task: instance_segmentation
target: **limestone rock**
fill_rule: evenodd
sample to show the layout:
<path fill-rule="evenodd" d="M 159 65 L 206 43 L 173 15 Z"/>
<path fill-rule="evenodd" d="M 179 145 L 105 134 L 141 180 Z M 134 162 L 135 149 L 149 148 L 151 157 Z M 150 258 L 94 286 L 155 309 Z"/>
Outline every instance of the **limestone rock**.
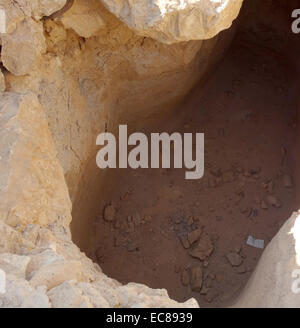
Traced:
<path fill-rule="evenodd" d="M 197 258 L 202 261 L 203 260 L 210 256 L 214 249 L 214 247 L 207 233 L 203 233 L 200 239 L 195 245 L 189 252 L 189 254 L 193 257 Z"/>
<path fill-rule="evenodd" d="M 46 51 L 46 47 L 42 23 L 37 22 L 30 18 L 27 18 L 17 24 L 17 28 L 10 34 L 3 34 L 1 38 L 2 40 L 2 61 L 4 66 L 12 73 L 18 76 L 28 74 L 37 65 L 37 61 L 40 55 Z"/>
<path fill-rule="evenodd" d="M 17 277 L 21 278 L 25 278 L 26 272 L 27 267 L 30 260 L 31 259 L 27 256 L 22 256 L 14 254 L 4 253 L 0 255 L 0 269 L 1 269 L 7 274 L 12 274 Z"/>
<path fill-rule="evenodd" d="M 202 229 L 198 228 L 188 234 L 188 240 L 191 245 L 195 243 L 200 237 L 202 233 Z"/>
<path fill-rule="evenodd" d="M 39 286 L 44 285 L 49 289 L 57 286 L 67 280 L 71 280 L 80 281 L 82 280 L 82 275 L 81 262 L 72 260 L 66 261 L 68 260 L 62 261 L 57 260 L 53 262 L 45 265 L 44 265 L 34 273 L 32 277 L 29 281 L 31 285 L 35 287 Z"/>
<path fill-rule="evenodd" d="M 105 23 L 101 15 L 101 7 L 98 0 L 89 0 L 88 2 L 85 0 L 77 0 L 71 8 L 63 15 L 62 19 L 62 23 L 67 29 L 72 28 L 80 37 L 88 38 L 96 35 L 98 31 L 105 27 Z"/>
<path fill-rule="evenodd" d="M 93 306 L 93 307 L 98 308 L 109 308 L 110 306 L 109 302 L 105 299 L 93 285 L 88 283 L 80 283 L 76 286 L 82 290 L 82 294 L 88 298 Z"/>
<path fill-rule="evenodd" d="M 16 276 L 8 274 L 6 277 L 6 291 L 4 294 L 0 294 L 0 307 L 9 308 L 49 308 L 50 306 L 49 298 L 46 294 L 46 288 L 42 286 L 35 288 L 33 287 L 24 279 L 17 278 Z"/>
<path fill-rule="evenodd" d="M 53 307 L 56 308 L 89 308 L 93 307 L 89 301 L 88 297 L 84 296 L 79 288 L 76 288 L 75 284 L 71 281 L 67 281 L 50 290 L 47 294 L 50 300 Z"/>
<path fill-rule="evenodd" d="M 232 252 L 231 252 L 227 254 L 226 257 L 229 262 L 232 266 L 236 267 L 241 265 L 243 261 L 243 259 L 239 254 Z"/>
<path fill-rule="evenodd" d="M 185 308 L 197 308 L 199 303 L 193 298 L 183 303 L 178 303 L 170 299 L 169 299 L 167 291 L 164 289 L 151 289 L 148 287 L 140 284 L 130 283 L 128 285 L 122 286 L 116 289 L 120 297 L 120 302 L 122 305 L 122 307 L 133 307 L 151 308 L 159 306 L 161 308 L 176 308 L 180 307 Z"/>
<path fill-rule="evenodd" d="M 97 291 L 108 303 L 110 308 L 112 308 L 119 307 L 121 303 L 119 293 L 118 295 L 117 288 L 119 286 L 108 282 L 105 282 L 103 278 L 102 280 L 94 282 L 91 284 Z"/>
<path fill-rule="evenodd" d="M 37 19 L 38 19 L 44 16 L 49 16 L 63 8 L 66 4 L 68 0 L 33 0 L 31 5 L 32 5 L 33 16 Z"/>
<path fill-rule="evenodd" d="M 150 1 L 146 0 L 135 0 L 131 1 L 125 0 L 102 0 L 107 9 L 109 10 L 138 34 L 144 36 L 149 37 L 168 44 L 176 42 L 194 40 L 204 40 L 212 38 L 221 31 L 230 27 L 233 21 L 237 16 L 241 7 L 243 0 L 190 0 L 182 1 L 154 0 Z"/>
<path fill-rule="evenodd" d="M 56 153 L 45 116 L 36 96 L 30 93 L 23 95 L 12 93 L 4 93 L 0 98 L 0 165 L 1 169 L 0 182 L 0 217 L 5 219 L 7 224 L 11 226 L 19 225 L 24 227 L 30 223 L 38 223 L 42 226 L 52 222 L 60 222 L 64 224 L 71 221 L 71 205 L 62 170 L 56 157 Z"/>

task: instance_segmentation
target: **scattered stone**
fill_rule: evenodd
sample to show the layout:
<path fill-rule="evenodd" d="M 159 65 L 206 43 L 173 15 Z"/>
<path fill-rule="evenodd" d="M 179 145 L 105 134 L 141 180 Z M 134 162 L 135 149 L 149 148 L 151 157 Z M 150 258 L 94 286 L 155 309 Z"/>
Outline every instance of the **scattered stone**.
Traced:
<path fill-rule="evenodd" d="M 190 274 L 188 269 L 184 269 L 181 274 L 181 281 L 184 286 L 187 286 L 190 282 Z"/>
<path fill-rule="evenodd" d="M 292 188 L 293 186 L 293 181 L 291 176 L 287 174 L 284 174 L 282 179 L 283 183 L 286 188 Z"/>
<path fill-rule="evenodd" d="M 109 222 L 113 221 L 115 217 L 116 211 L 115 207 L 112 205 L 107 205 L 104 209 L 104 220 Z"/>
<path fill-rule="evenodd" d="M 179 238 L 181 242 L 183 247 L 186 249 L 190 248 L 190 244 L 186 234 L 184 235 L 180 235 Z"/>
<path fill-rule="evenodd" d="M 202 229 L 198 228 L 197 229 L 189 233 L 188 234 L 188 238 L 187 236 L 190 245 L 194 244 L 197 240 L 198 241 L 202 233 Z"/>
<path fill-rule="evenodd" d="M 202 261 L 209 257 L 213 251 L 214 249 L 214 247 L 207 233 L 203 233 L 200 239 L 193 248 L 189 252 L 190 256 L 197 258 Z"/>
<path fill-rule="evenodd" d="M 202 270 L 200 266 L 196 266 L 191 269 L 191 283 L 190 281 L 192 291 L 196 292 L 200 292 L 201 290 L 203 281 L 203 277 Z"/>
<path fill-rule="evenodd" d="M 194 224 L 194 220 L 193 216 L 189 216 L 187 220 L 187 224 L 190 226 L 192 226 Z"/>
<path fill-rule="evenodd" d="M 226 257 L 229 262 L 232 266 L 236 267 L 241 265 L 243 261 L 242 257 L 238 254 L 233 252 L 231 252 L 227 254 Z"/>
<path fill-rule="evenodd" d="M 270 205 L 276 208 L 280 208 L 282 205 L 280 201 L 277 197 L 272 195 L 268 195 L 267 197 L 267 201 L 269 204 Z"/>
<path fill-rule="evenodd" d="M 209 263 L 208 261 L 204 261 L 203 264 L 203 265 L 205 268 L 208 267 Z"/>

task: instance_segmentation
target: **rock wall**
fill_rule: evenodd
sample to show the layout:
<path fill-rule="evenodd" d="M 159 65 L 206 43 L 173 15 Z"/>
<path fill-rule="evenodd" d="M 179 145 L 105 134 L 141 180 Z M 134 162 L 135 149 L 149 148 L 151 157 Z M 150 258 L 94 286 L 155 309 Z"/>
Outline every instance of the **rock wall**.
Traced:
<path fill-rule="evenodd" d="M 184 1 L 154 0 L 135 0 L 131 1 L 125 0 L 102 0 L 106 7 L 126 24 L 140 35 L 152 38 L 164 43 L 170 44 L 183 41 L 211 39 L 221 31 L 231 26 L 232 22 L 237 16 L 240 10 L 243 0 L 233 0 L 229 1 L 225 0 L 188 0 Z"/>

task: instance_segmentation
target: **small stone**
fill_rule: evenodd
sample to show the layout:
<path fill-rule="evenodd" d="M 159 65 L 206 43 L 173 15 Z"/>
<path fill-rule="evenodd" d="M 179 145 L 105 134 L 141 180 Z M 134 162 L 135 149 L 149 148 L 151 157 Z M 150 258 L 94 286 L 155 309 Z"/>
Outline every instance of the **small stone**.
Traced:
<path fill-rule="evenodd" d="M 194 220 L 193 216 L 189 216 L 187 220 L 187 224 L 190 226 L 192 226 L 194 222 Z"/>
<path fill-rule="evenodd" d="M 208 267 L 209 263 L 208 261 L 204 261 L 203 264 L 203 265 L 205 268 Z"/>
<path fill-rule="evenodd" d="M 104 209 L 104 220 L 109 222 L 113 221 L 115 217 L 116 211 L 115 207 L 111 205 L 107 205 Z"/>
<path fill-rule="evenodd" d="M 184 286 L 187 286 L 190 282 L 190 276 L 189 271 L 188 269 L 184 269 L 182 272 L 181 277 L 181 281 Z"/>
<path fill-rule="evenodd" d="M 229 262 L 232 266 L 236 267 L 242 264 L 243 260 L 241 256 L 239 254 L 231 252 L 232 253 L 227 254 L 226 257 Z"/>
<path fill-rule="evenodd" d="M 267 198 L 267 202 L 271 205 L 276 208 L 280 208 L 282 205 L 280 201 L 277 197 L 272 195 L 268 195 Z"/>
<path fill-rule="evenodd" d="M 191 269 L 191 283 L 190 281 L 192 291 L 196 292 L 200 292 L 201 290 L 203 281 L 203 277 L 202 270 L 200 266 L 196 266 Z"/>
<path fill-rule="evenodd" d="M 183 247 L 186 249 L 190 248 L 190 244 L 188 239 L 187 236 L 188 235 L 180 235 L 179 238 L 181 242 Z"/>
<path fill-rule="evenodd" d="M 198 228 L 198 229 L 195 230 L 189 233 L 188 234 L 188 240 L 190 244 L 191 245 L 195 243 L 197 241 L 198 241 L 202 233 L 202 230 Z"/>
<path fill-rule="evenodd" d="M 203 233 L 201 236 L 200 240 L 197 243 L 189 252 L 190 256 L 197 258 L 202 261 L 209 257 L 213 251 L 214 249 L 214 247 L 207 233 Z"/>

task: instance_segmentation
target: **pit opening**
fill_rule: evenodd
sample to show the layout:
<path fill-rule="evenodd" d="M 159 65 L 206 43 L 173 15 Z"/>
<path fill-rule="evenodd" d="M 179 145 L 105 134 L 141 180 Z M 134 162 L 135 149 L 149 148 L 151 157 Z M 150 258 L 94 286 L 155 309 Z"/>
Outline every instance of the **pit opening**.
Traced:
<path fill-rule="evenodd" d="M 298 37 L 290 32 L 291 21 L 290 12 L 300 4 L 296 1 L 257 1 L 250 0 L 245 2 L 239 18 L 233 27 L 237 29 L 235 37 L 227 53 L 207 80 L 196 87 L 182 103 L 173 106 L 167 114 L 157 115 L 149 121 L 130 122 L 130 132 L 181 132 L 205 132 L 205 173 L 202 180 L 184 180 L 185 169 L 108 169 L 103 171 L 95 166 L 96 148 L 92 151 L 73 204 L 73 218 L 72 227 L 73 239 L 87 255 L 99 264 L 105 274 L 123 283 L 135 282 L 145 284 L 152 288 L 165 288 L 173 299 L 182 302 L 192 297 L 196 298 L 201 307 L 214 307 L 231 305 L 244 287 L 256 266 L 263 250 L 245 244 L 249 235 L 264 241 L 266 246 L 293 212 L 299 209 L 297 159 L 296 151 L 298 143 L 298 93 L 297 87 L 299 72 L 296 58 Z M 185 245 L 188 233 L 201 229 L 200 241 L 203 255 L 200 259 L 191 254 L 196 245 Z M 105 218 L 104 209 L 110 205 L 115 211 L 113 218 Z M 120 121 L 115 120 L 109 127 L 114 133 L 118 124 L 126 124 L 126 120 Z"/>

